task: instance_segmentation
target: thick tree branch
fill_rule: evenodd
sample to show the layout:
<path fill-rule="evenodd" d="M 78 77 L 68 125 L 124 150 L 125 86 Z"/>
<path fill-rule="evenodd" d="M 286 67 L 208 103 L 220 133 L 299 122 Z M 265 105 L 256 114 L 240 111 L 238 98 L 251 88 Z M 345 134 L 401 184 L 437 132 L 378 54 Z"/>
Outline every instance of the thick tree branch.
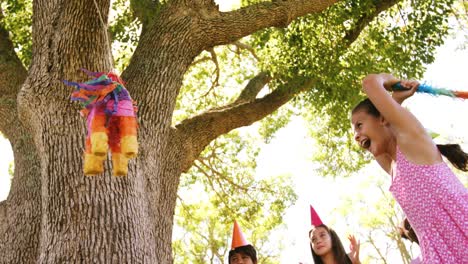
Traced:
<path fill-rule="evenodd" d="M 194 117 L 185 120 L 176 126 L 176 133 L 185 146 L 187 155 L 182 164 L 183 171 L 187 171 L 192 166 L 193 162 L 210 142 L 221 135 L 227 133 L 232 130 L 243 126 L 247 126 L 261 119 L 270 114 L 286 103 L 299 93 L 309 88 L 314 84 L 314 80 L 307 80 L 296 86 L 296 84 L 287 84 L 281 88 L 277 89 L 264 97 L 240 104 L 232 104 L 222 109 L 214 109 Z"/>
<path fill-rule="evenodd" d="M 16 98 L 19 90 L 27 75 L 27 72 L 14 50 L 13 42 L 9 38 L 9 32 L 0 23 L 0 131 L 4 133 L 7 138 L 10 138 L 15 132 L 13 128 L 19 127 L 18 121 L 16 105 Z M 0 21 L 3 20 L 3 13 L 0 8 Z"/>
<path fill-rule="evenodd" d="M 143 29 L 142 31 L 145 32 L 147 27 L 152 21 L 155 17 L 158 9 L 160 5 L 159 1 L 149 0 L 131 0 L 130 3 L 130 7 L 132 11 L 134 16 L 142 23 Z"/>
<path fill-rule="evenodd" d="M 287 1 L 282 1 L 264 2 L 252 5 L 230 12 L 203 12 L 204 10 L 199 11 L 203 20 L 202 25 L 205 29 L 203 38 L 208 47 L 212 47 L 218 45 L 223 45 L 231 43 L 243 37 L 268 27 L 286 27 L 295 19 L 301 16 L 314 13 L 319 13 L 338 1 L 336 0 L 291 0 Z"/>
<path fill-rule="evenodd" d="M 355 23 L 354 27 L 347 32 L 346 32 L 345 36 L 345 40 L 347 40 L 349 44 L 350 43 L 354 42 L 358 37 L 364 28 L 377 16 L 381 13 L 387 10 L 399 2 L 401 2 L 401 0 L 385 0 L 381 1 L 378 1 L 373 10 L 372 13 L 366 13 Z"/>
<path fill-rule="evenodd" d="M 317 13 L 322 11 L 338 0 L 297 0 L 264 2 L 252 5 L 230 12 L 220 12 L 213 0 L 173 0 L 161 7 L 157 19 L 153 18 L 154 23 L 150 24 L 140 40 L 134 57 L 139 59 L 149 73 L 154 71 L 149 66 L 154 58 L 162 55 L 155 52 L 148 52 L 163 49 L 171 49 L 172 43 L 177 43 L 188 48 L 185 55 L 193 58 L 203 51 L 218 45 L 233 43 L 239 39 L 260 30 L 270 27 L 285 27 L 298 17 L 313 13 Z M 139 7 L 132 7 L 143 22 L 149 11 L 139 5 Z M 139 68 L 139 64 L 132 61 L 128 68 L 129 78 L 139 78 L 139 76 L 131 76 L 134 67 Z"/>

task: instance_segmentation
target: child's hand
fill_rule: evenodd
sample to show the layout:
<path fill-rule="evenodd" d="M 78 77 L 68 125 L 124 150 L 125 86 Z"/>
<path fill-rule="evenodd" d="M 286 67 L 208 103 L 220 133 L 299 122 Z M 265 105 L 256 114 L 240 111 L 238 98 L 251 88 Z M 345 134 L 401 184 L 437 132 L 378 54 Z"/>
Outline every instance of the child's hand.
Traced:
<path fill-rule="evenodd" d="M 392 86 L 401 81 L 399 79 L 395 77 L 391 74 L 387 73 L 381 73 L 379 75 L 382 81 L 382 83 L 384 87 L 387 91 L 392 91 Z"/>
<path fill-rule="evenodd" d="M 395 101 L 397 101 L 400 105 L 405 100 L 410 97 L 415 93 L 419 86 L 419 82 L 414 80 L 402 80 L 400 83 L 402 87 L 407 88 L 404 90 L 395 91 L 391 94 Z"/>
<path fill-rule="evenodd" d="M 359 256 L 360 246 L 360 241 L 356 239 L 354 235 L 348 235 L 348 238 L 350 242 L 350 251 L 351 251 L 348 255 L 351 260 L 353 264 L 360 264 Z"/>

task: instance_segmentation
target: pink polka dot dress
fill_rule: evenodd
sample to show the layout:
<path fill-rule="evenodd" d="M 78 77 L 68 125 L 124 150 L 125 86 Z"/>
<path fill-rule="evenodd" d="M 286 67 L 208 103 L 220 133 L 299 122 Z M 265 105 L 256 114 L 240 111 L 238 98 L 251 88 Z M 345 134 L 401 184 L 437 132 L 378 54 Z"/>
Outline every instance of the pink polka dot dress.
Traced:
<path fill-rule="evenodd" d="M 423 264 L 440 264 L 444 263 L 457 264 L 468 264 L 468 191 L 457 178 L 445 162 L 431 165 L 419 165 L 413 164 L 407 160 L 397 146 L 397 155 L 396 170 L 394 170 L 393 181 L 389 189 L 403 210 L 419 239 Z"/>

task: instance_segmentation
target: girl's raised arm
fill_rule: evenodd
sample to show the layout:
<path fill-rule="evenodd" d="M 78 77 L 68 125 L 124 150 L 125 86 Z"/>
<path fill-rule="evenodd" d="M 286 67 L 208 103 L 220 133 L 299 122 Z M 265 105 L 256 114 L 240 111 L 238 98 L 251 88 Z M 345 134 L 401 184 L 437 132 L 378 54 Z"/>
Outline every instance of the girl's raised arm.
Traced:
<path fill-rule="evenodd" d="M 441 161 L 440 155 L 432 139 L 423 126 L 416 117 L 401 105 L 403 101 L 414 94 L 418 87 L 419 83 L 414 81 L 401 81 L 390 74 L 382 73 L 380 74 L 370 74 L 363 79 L 362 85 L 362 89 L 380 113 L 384 120 L 383 121 L 389 124 L 395 135 L 397 143 L 401 150 L 405 155 L 408 160 L 417 164 L 433 164 Z M 397 82 L 401 82 L 401 85 L 409 90 L 393 92 L 392 94 L 388 93 Z"/>
<path fill-rule="evenodd" d="M 372 102 L 386 120 L 401 133 L 407 134 L 407 132 L 419 133 L 423 130 L 425 134 L 424 128 L 414 115 L 401 106 L 401 103 L 407 98 L 413 95 L 417 88 L 414 82 L 406 81 L 402 81 L 402 86 L 410 90 L 396 92 L 391 95 L 386 91 L 391 91 L 391 87 L 395 84 L 401 81 L 390 74 L 384 73 L 379 74 L 371 74 L 365 77 L 362 82 L 362 88 Z"/>

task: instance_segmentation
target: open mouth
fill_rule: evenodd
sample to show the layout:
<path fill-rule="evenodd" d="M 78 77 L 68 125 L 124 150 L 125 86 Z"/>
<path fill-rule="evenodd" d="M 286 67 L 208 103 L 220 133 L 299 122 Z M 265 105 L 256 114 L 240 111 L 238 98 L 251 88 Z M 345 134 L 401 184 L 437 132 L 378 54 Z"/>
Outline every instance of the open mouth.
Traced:
<path fill-rule="evenodd" d="M 365 139 L 361 141 L 360 144 L 362 148 L 367 149 L 370 147 L 371 141 L 369 139 Z"/>

